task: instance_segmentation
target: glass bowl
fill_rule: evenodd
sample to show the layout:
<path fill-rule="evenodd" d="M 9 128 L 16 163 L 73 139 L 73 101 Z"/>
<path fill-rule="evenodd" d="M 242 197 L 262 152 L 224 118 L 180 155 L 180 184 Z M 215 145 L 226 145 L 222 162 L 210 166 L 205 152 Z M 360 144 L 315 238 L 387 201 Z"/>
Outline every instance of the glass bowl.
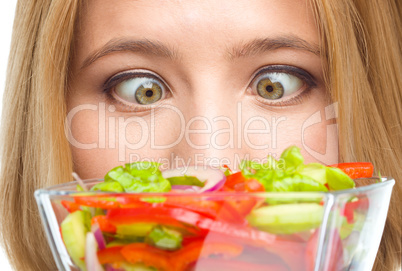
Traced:
<path fill-rule="evenodd" d="M 85 242 L 85 238 L 79 229 L 70 236 L 64 235 L 60 226 L 63 221 L 74 209 L 74 202 L 88 216 L 100 216 L 109 223 L 100 227 L 107 247 L 94 254 L 102 267 L 93 270 L 204 270 L 212 271 L 237 270 L 295 270 L 299 271 L 322 270 L 371 270 L 373 265 L 382 235 L 387 214 L 394 180 L 390 178 L 367 178 L 355 180 L 357 188 L 353 189 L 329 192 L 237 193 L 222 192 L 206 193 L 132 193 L 76 192 L 77 182 L 72 182 L 37 190 L 35 196 L 50 247 L 59 270 L 86 270 L 84 257 L 71 257 L 64 243 L 63 238 L 75 244 Z M 89 188 L 102 180 L 84 180 Z M 90 231 L 89 217 L 84 231 Z M 170 239 L 160 235 L 170 234 Z"/>

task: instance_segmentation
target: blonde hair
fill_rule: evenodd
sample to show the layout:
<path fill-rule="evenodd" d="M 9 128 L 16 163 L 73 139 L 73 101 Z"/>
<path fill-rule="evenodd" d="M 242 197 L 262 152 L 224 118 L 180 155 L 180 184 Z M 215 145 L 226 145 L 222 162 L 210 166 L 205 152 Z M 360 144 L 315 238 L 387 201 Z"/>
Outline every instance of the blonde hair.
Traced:
<path fill-rule="evenodd" d="M 16 270 L 47 270 L 56 269 L 43 230 L 33 194 L 36 189 L 60 182 L 65 182 L 71 179 L 72 163 L 71 151 L 64 132 L 64 121 L 66 114 L 65 95 L 71 46 L 78 2 L 70 0 L 35 1 L 27 0 L 18 2 L 16 11 L 3 106 L 2 124 L 1 177 L 0 187 L 1 193 L 0 221 L 3 242 L 11 263 Z"/>
<path fill-rule="evenodd" d="M 20 0 L 17 6 L 6 86 L 3 103 L 0 191 L 1 195 L 0 213 L 2 240 L 12 264 L 16 270 L 47 270 L 56 269 L 46 242 L 33 194 L 37 188 L 68 181 L 73 167 L 70 147 L 64 133 L 64 124 L 66 113 L 66 91 L 68 87 L 69 64 L 73 53 L 74 32 L 81 2 L 77 0 L 52 0 L 42 1 Z M 401 122 L 402 58 L 401 7 L 398 1 L 370 0 L 311 0 L 318 28 L 321 33 L 322 56 L 325 63 L 327 83 L 333 99 L 339 104 L 339 118 L 340 156 L 343 161 L 372 161 L 381 174 L 394 177 L 396 181 L 384 233 L 375 264 L 374 270 L 399 270 L 401 262 L 401 215 L 397 212 L 401 202 L 401 184 L 402 176 L 399 164 L 401 160 Z"/>
<path fill-rule="evenodd" d="M 327 83 L 333 100 L 338 102 L 339 108 L 338 126 L 339 132 L 339 150 L 342 161 L 371 161 L 377 169 L 381 170 L 381 174 L 391 176 L 396 180 L 392 196 L 384 232 L 373 270 L 401 270 L 401 226 L 402 222 L 401 209 L 401 189 L 402 173 L 400 163 L 401 159 L 402 129 L 401 123 L 402 115 L 402 39 L 401 6 L 395 1 L 373 0 L 339 0 L 335 1 L 327 0 L 317 0 L 312 2 L 317 23 L 321 36 L 322 57 L 325 62 Z"/>

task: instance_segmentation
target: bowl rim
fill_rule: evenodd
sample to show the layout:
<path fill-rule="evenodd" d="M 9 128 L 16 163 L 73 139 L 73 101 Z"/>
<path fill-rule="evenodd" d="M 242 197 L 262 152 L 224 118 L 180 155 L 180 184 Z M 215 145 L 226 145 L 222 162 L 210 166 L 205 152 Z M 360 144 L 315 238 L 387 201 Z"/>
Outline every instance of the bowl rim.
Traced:
<path fill-rule="evenodd" d="M 336 197 L 344 195 L 355 194 L 359 194 L 395 185 L 395 180 L 391 177 L 381 177 L 360 178 L 363 179 L 378 179 L 377 183 L 361 186 L 356 188 L 324 192 L 320 191 L 302 192 L 293 191 L 285 192 L 229 192 L 217 191 L 200 193 L 196 192 L 182 192 L 178 193 L 164 192 L 154 193 L 156 192 L 144 192 L 140 193 L 136 192 L 116 192 L 94 191 L 79 191 L 63 190 L 63 188 L 79 184 L 77 181 L 73 181 L 38 189 L 35 192 L 35 197 L 39 197 L 39 195 L 44 194 L 51 196 L 65 196 L 82 194 L 99 195 L 106 195 L 110 194 L 114 196 L 127 195 L 152 196 L 181 196 L 186 197 L 190 196 L 193 197 L 216 196 L 238 196 L 242 195 L 264 196 L 283 196 L 285 195 L 294 197 L 299 196 L 300 198 L 313 196 L 316 197 L 320 197 L 332 195 Z M 84 183 L 99 182 L 104 180 L 100 178 L 89 179 L 83 180 Z"/>

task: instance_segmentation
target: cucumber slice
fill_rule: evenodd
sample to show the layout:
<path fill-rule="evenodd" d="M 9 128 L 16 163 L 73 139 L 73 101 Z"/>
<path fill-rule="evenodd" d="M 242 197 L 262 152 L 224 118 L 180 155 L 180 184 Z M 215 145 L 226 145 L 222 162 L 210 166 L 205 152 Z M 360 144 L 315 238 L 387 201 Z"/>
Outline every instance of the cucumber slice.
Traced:
<path fill-rule="evenodd" d="M 147 235 L 157 224 L 155 223 L 135 223 L 133 224 L 128 224 L 118 225 L 117 228 L 116 234 L 119 236 L 137 236 L 143 237 Z"/>
<path fill-rule="evenodd" d="M 342 216 L 341 219 L 342 223 L 340 229 L 339 228 L 340 237 L 342 240 L 346 238 L 354 231 L 361 232 L 363 228 L 365 220 L 365 215 L 356 211 L 354 213 L 355 221 L 356 222 L 349 224 L 346 219 L 346 218 Z"/>
<path fill-rule="evenodd" d="M 323 196 L 319 195 L 311 194 L 306 194 L 300 195 L 296 192 L 285 192 L 287 193 L 278 194 L 266 198 L 264 201 L 270 205 L 290 204 L 309 203 L 319 203 L 323 200 Z"/>
<path fill-rule="evenodd" d="M 248 222 L 253 226 L 265 231 L 275 234 L 291 234 L 313 229 L 318 228 L 321 223 L 324 211 L 324 207 L 318 204 L 312 203 L 301 203 L 297 204 L 290 204 L 278 205 L 262 207 L 251 212 L 247 218 Z"/>
<path fill-rule="evenodd" d="M 85 246 L 86 234 L 89 230 L 86 224 L 88 219 L 87 217 L 87 213 L 83 211 L 76 211 L 71 213 L 65 218 L 61 224 L 61 231 L 64 243 L 69 254 L 75 264 L 82 270 L 87 270 L 84 261 L 81 259 L 85 257 Z"/>

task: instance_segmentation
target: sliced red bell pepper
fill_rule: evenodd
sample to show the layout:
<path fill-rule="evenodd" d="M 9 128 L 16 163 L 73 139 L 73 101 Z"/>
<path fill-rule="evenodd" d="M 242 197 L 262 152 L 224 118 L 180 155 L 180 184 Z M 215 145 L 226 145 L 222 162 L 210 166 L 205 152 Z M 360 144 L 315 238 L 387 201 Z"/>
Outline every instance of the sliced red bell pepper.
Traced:
<path fill-rule="evenodd" d="M 101 231 L 103 232 L 114 233 L 112 234 L 116 233 L 116 226 L 109 222 L 105 215 L 98 215 L 100 216 L 96 216 L 92 217 L 91 221 L 91 225 L 95 224 L 96 223 L 98 224 Z"/>
<path fill-rule="evenodd" d="M 247 179 L 245 183 L 245 191 L 250 192 L 265 192 L 265 188 L 264 187 L 258 180 L 252 179 Z"/>
<path fill-rule="evenodd" d="M 149 206 L 152 204 L 143 200 L 146 198 L 143 196 L 135 195 L 131 194 L 127 195 L 123 195 L 119 194 L 121 195 L 116 196 L 116 202 L 118 202 L 119 203 L 121 208 L 133 208 L 145 206 Z"/>
<path fill-rule="evenodd" d="M 248 179 L 243 182 L 239 182 L 235 184 L 234 185 L 232 189 L 226 187 L 226 191 L 248 192 L 265 192 L 265 188 L 263 186 L 258 180 L 252 179 Z"/>
<path fill-rule="evenodd" d="M 223 202 L 220 211 L 216 219 L 223 221 L 241 225 L 247 225 L 248 223 L 246 217 L 257 204 L 259 200 L 253 196 L 244 194 L 245 195 L 238 195 L 231 197 L 233 198 L 227 197 Z"/>
<path fill-rule="evenodd" d="M 347 202 L 346 205 L 349 208 L 351 208 L 355 210 L 367 210 L 369 206 L 369 199 L 365 197 L 364 198 L 360 198 L 355 201 Z"/>
<path fill-rule="evenodd" d="M 350 224 L 354 223 L 354 209 L 350 208 L 347 208 L 345 204 L 345 208 L 343 210 L 342 215 L 345 216 L 346 219 L 348 224 Z"/>
<path fill-rule="evenodd" d="M 254 208 L 257 203 L 256 199 L 250 196 L 244 200 L 241 200 L 237 198 L 233 200 L 226 200 L 222 206 L 221 210 L 219 214 L 219 219 L 225 221 L 237 224 L 248 224 L 244 217 Z M 252 179 L 247 179 L 241 172 L 237 172 L 228 176 L 227 177 L 225 184 L 222 190 L 224 191 L 249 192 L 264 192 L 265 190 L 262 184 L 258 180 Z"/>
<path fill-rule="evenodd" d="M 241 201 L 232 200 L 228 200 L 223 203 L 223 204 L 219 213 L 216 219 L 219 220 L 232 223 L 234 224 L 245 225 L 247 224 L 244 213 L 245 213 L 243 209 L 241 208 L 245 208 L 249 205 L 242 205 Z M 255 201 L 252 203 L 255 204 Z"/>
<path fill-rule="evenodd" d="M 66 210 L 70 213 L 74 212 L 78 210 L 80 210 L 80 205 L 76 203 L 70 201 L 64 200 L 62 200 L 61 203 Z"/>
<path fill-rule="evenodd" d="M 195 201 L 194 199 L 186 197 L 167 197 L 166 201 L 162 204 L 163 206 L 172 207 L 176 207 L 185 209 L 190 210 L 208 217 L 212 218 L 216 218 L 220 211 L 222 204 L 221 202 L 208 200 L 201 200 Z"/>
<path fill-rule="evenodd" d="M 241 171 L 227 176 L 226 181 L 223 188 L 224 191 L 230 191 L 245 192 L 243 191 L 252 192 L 265 192 L 265 190 L 262 184 L 257 180 L 253 179 L 249 179 L 244 176 Z"/>
<path fill-rule="evenodd" d="M 225 191 L 234 191 L 234 189 L 235 185 L 243 183 L 245 183 L 247 179 L 243 176 L 242 172 L 241 171 L 230 175 L 226 177 L 226 180 L 223 189 Z"/>
<path fill-rule="evenodd" d="M 353 163 L 343 163 L 331 165 L 331 167 L 336 167 L 340 169 L 345 173 L 351 178 L 353 179 L 362 178 L 369 178 L 373 176 L 373 172 L 374 168 L 373 164 L 368 162 L 357 162 Z"/>
<path fill-rule="evenodd" d="M 204 241 L 205 239 L 208 235 L 204 235 L 202 236 L 185 236 L 183 237 L 182 246 L 186 246 L 190 244 L 191 243 L 200 241 Z"/>
<path fill-rule="evenodd" d="M 349 224 L 354 223 L 354 214 L 355 210 L 367 210 L 369 205 L 369 201 L 368 198 L 361 198 L 355 201 L 347 202 L 344 207 L 342 214 L 346 217 L 347 221 Z"/>
<path fill-rule="evenodd" d="M 172 265 L 174 266 L 173 270 L 181 271 L 187 269 L 188 265 L 194 262 L 198 259 L 202 257 L 207 257 L 211 255 L 219 254 L 223 254 L 226 258 L 230 258 L 235 257 L 241 254 L 244 248 L 239 244 L 223 242 L 210 242 L 196 241 L 189 244 L 173 254 L 172 259 Z"/>
<path fill-rule="evenodd" d="M 74 200 L 76 204 L 84 206 L 99 208 L 104 209 L 115 209 L 120 208 L 120 204 L 116 201 L 115 197 L 109 196 L 108 197 L 102 196 L 95 196 L 90 195 L 86 196 L 74 196 Z"/>
<path fill-rule="evenodd" d="M 112 247 L 109 247 L 98 251 L 97 254 L 100 264 L 108 264 L 125 261 L 125 259 L 121 253 L 123 246 L 116 246 Z"/>
<path fill-rule="evenodd" d="M 147 266 L 157 268 L 157 270 L 172 270 L 172 266 L 169 259 L 171 258 L 172 253 L 158 249 L 144 243 L 135 243 L 124 246 L 121 250 L 121 253 L 125 259 L 129 262 L 134 264 L 138 263 L 142 263 Z"/>
<path fill-rule="evenodd" d="M 91 207 L 106 209 L 131 208 L 146 206 L 150 206 L 151 204 L 147 202 L 141 200 L 141 197 L 137 195 L 131 195 L 114 194 L 110 195 L 86 195 L 82 196 L 78 195 L 74 196 L 74 200 L 76 204 Z"/>
<path fill-rule="evenodd" d="M 176 207 L 189 210 L 201 214 L 210 218 L 221 220 L 228 222 L 239 224 L 246 224 L 245 216 L 249 214 L 251 210 L 256 206 L 257 200 L 251 196 L 234 196 L 232 200 L 226 198 L 223 200 L 219 200 L 211 201 L 213 200 L 195 201 L 194 199 L 181 197 L 168 197 L 164 203 L 162 203 L 163 206 L 172 207 Z M 258 185 L 260 185 L 258 181 L 254 180 L 247 180 L 249 186 L 256 188 L 255 182 L 258 182 Z M 263 188 L 261 184 L 262 190 Z"/>
<path fill-rule="evenodd" d="M 191 199 L 172 198 L 168 198 L 161 206 L 172 207 L 177 207 L 182 209 L 189 210 L 210 218 L 238 224 L 246 224 L 245 216 L 255 207 L 257 200 L 251 196 L 236 196 L 231 200 L 225 197 L 225 200 L 215 200 L 195 201 Z"/>

